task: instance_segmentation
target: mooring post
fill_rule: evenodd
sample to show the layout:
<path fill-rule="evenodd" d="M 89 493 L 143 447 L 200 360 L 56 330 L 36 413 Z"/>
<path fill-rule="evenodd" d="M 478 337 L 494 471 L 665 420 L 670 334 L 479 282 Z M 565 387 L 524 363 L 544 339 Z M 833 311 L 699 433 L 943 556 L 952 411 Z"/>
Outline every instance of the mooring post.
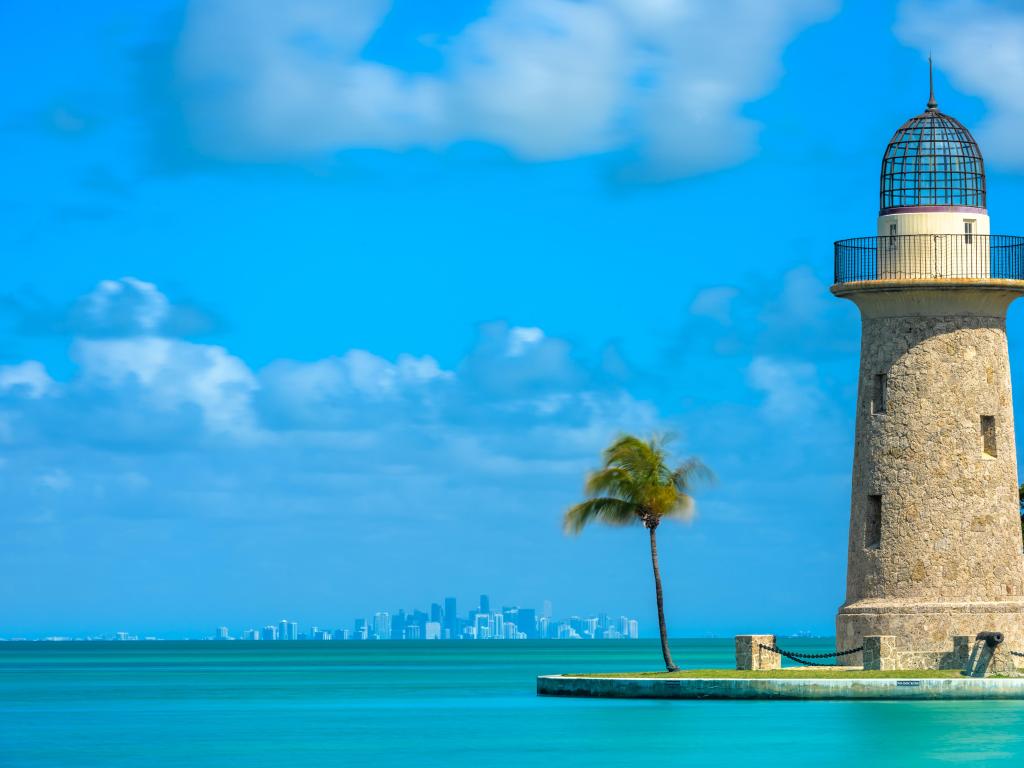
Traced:
<path fill-rule="evenodd" d="M 772 649 L 776 649 L 776 636 L 767 634 L 735 635 L 736 670 L 772 670 L 781 668 L 781 656 Z"/>

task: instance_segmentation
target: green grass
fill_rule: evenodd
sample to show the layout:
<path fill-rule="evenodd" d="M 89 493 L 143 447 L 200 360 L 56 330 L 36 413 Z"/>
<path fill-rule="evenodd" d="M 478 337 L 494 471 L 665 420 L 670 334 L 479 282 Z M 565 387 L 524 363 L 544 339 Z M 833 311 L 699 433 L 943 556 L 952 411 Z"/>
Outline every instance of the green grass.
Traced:
<path fill-rule="evenodd" d="M 706 669 L 680 670 L 676 672 L 629 672 L 568 674 L 564 677 L 595 678 L 662 678 L 666 679 L 695 678 L 737 679 L 741 678 L 792 679 L 908 679 L 955 678 L 963 676 L 960 670 L 887 670 L 883 671 L 850 669 L 810 668 L 767 670 L 752 671 L 728 669 Z"/>

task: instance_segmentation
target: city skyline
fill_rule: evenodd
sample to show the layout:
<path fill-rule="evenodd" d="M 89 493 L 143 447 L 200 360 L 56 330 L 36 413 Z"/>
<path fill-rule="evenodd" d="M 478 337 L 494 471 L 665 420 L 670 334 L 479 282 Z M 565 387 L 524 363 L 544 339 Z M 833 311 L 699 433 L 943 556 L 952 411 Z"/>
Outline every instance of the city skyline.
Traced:
<path fill-rule="evenodd" d="M 573 615 L 560 619 L 554 618 L 551 601 L 545 599 L 540 610 L 514 605 L 502 605 L 499 610 L 492 610 L 488 594 L 480 594 L 476 607 L 467 609 L 464 615 L 459 616 L 456 597 L 447 597 L 430 605 L 427 611 L 417 610 L 376 611 L 369 617 L 355 617 L 347 628 L 311 624 L 302 632 L 299 622 L 287 618 L 258 627 L 251 626 L 234 635 L 227 625 L 219 625 L 211 636 L 184 639 L 235 641 L 288 641 L 423 640 L 640 639 L 639 620 L 625 615 L 615 617 L 607 613 L 590 616 Z M 110 633 L 81 636 L 44 635 L 38 638 L 0 638 L 4 640 L 36 639 L 43 640 L 77 640 L 110 639 L 128 641 L 165 639 L 156 635 L 139 634 L 121 630 Z"/>

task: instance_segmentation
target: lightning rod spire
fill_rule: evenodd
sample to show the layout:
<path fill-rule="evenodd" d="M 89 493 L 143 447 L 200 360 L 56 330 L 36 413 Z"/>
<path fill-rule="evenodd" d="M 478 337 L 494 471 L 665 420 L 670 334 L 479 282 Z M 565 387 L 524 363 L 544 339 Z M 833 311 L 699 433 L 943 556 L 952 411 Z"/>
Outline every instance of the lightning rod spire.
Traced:
<path fill-rule="evenodd" d="M 934 95 L 933 72 L 932 56 L 929 53 L 929 89 L 930 93 L 929 100 L 927 104 L 927 111 L 937 111 L 937 102 Z"/>

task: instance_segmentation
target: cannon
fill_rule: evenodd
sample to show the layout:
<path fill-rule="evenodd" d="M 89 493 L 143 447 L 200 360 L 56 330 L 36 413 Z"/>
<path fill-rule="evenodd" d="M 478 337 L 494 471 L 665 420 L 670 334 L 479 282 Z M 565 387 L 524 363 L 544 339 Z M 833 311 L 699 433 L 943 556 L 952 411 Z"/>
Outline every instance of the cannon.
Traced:
<path fill-rule="evenodd" d="M 976 638 L 977 641 L 984 641 L 988 647 L 993 649 L 1000 645 L 1004 640 L 1004 636 L 1002 632 L 987 631 L 977 633 Z"/>

